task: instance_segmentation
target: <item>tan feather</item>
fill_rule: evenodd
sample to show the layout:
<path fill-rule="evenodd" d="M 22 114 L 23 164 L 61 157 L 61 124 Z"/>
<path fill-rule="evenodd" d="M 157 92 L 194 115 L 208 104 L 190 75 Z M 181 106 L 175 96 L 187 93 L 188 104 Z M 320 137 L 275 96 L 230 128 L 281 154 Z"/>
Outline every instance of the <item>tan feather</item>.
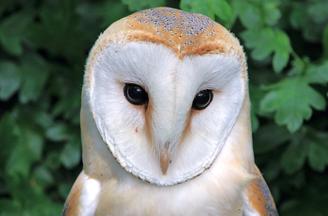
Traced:
<path fill-rule="evenodd" d="M 74 184 L 65 203 L 64 208 L 62 215 L 63 216 L 77 216 L 79 215 L 80 207 L 80 200 L 81 192 L 83 185 L 83 172 L 81 172 Z"/>
<path fill-rule="evenodd" d="M 274 201 L 267 185 L 262 175 L 258 169 L 259 168 L 255 167 L 255 174 L 258 178 L 254 179 L 249 185 L 246 190 L 247 202 L 250 208 L 251 209 L 255 211 L 261 216 L 274 216 L 278 215 Z"/>

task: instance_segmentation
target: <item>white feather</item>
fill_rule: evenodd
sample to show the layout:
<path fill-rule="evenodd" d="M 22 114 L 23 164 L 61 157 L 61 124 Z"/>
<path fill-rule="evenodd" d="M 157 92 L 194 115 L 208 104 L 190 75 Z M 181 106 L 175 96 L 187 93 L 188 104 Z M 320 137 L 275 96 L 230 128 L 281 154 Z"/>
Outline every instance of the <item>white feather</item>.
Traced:
<path fill-rule="evenodd" d="M 97 207 L 99 195 L 101 188 L 100 182 L 95 179 L 91 178 L 86 175 L 83 175 L 83 186 L 80 199 L 81 205 L 80 212 L 80 216 L 91 216 L 95 215 L 95 212 Z"/>

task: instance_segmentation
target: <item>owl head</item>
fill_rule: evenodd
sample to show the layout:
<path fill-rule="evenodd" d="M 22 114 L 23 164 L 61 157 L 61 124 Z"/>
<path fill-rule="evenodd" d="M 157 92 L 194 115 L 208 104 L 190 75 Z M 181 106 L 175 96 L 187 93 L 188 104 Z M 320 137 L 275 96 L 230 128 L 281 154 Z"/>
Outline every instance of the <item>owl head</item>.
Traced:
<path fill-rule="evenodd" d="M 112 162 L 112 172 L 125 173 L 156 185 L 173 185 L 185 182 L 198 176 L 211 167 L 225 146 L 242 111 L 245 103 L 248 103 L 247 70 L 243 51 L 237 39 L 222 26 L 205 16 L 169 8 L 156 8 L 137 12 L 114 23 L 99 37 L 90 54 L 87 62 L 82 95 L 82 124 L 84 168 L 89 169 L 107 169 L 99 164 Z"/>

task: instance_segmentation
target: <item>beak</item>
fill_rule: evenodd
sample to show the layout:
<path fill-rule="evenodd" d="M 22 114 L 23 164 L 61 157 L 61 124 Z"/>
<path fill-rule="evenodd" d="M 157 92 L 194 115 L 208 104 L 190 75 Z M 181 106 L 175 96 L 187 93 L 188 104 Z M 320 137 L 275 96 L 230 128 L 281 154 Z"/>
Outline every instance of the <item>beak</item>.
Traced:
<path fill-rule="evenodd" d="M 170 161 L 168 151 L 167 149 L 163 149 L 160 154 L 160 164 L 161 170 L 163 175 L 166 175 Z"/>

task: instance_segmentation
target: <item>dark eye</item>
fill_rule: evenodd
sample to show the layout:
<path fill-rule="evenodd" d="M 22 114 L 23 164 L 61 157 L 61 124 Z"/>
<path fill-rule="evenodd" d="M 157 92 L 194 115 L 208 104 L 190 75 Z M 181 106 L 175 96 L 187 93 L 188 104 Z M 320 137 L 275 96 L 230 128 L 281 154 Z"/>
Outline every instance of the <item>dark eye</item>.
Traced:
<path fill-rule="evenodd" d="M 128 83 L 126 84 L 125 85 L 123 90 L 126 98 L 131 104 L 138 105 L 142 105 L 147 103 L 148 101 L 148 95 L 146 91 L 140 86 L 135 84 Z"/>
<path fill-rule="evenodd" d="M 213 94 L 212 91 L 207 89 L 208 90 L 203 90 L 197 93 L 194 99 L 192 104 L 192 108 L 199 110 L 205 109 L 211 102 L 213 98 Z"/>

